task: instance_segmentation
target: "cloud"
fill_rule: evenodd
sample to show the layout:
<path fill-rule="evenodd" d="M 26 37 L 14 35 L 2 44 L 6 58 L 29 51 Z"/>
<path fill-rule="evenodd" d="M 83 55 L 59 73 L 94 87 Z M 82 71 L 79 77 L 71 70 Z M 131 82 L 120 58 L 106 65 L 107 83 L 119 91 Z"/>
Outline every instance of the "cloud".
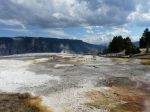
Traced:
<path fill-rule="evenodd" d="M 12 28 L 3 28 L 5 29 L 1 29 L 3 30 L 16 32 L 28 32 L 30 31 L 26 29 L 22 29 Z"/>
<path fill-rule="evenodd" d="M 2 20 L 9 21 L 17 21 L 20 23 L 27 25 L 37 26 L 43 28 L 61 28 L 70 27 L 91 26 L 116 26 L 124 24 L 128 22 L 127 16 L 134 10 L 134 0 L 127 0 L 123 1 L 119 0 L 71 0 L 21 0 L 0 0 L 0 19 Z"/>
<path fill-rule="evenodd" d="M 90 33 L 89 35 L 89 33 L 84 35 L 81 37 L 79 38 L 86 42 L 90 43 L 99 44 L 107 44 L 111 41 L 114 36 L 122 35 L 124 38 L 128 36 L 134 41 L 137 41 L 138 37 L 137 39 L 138 36 L 131 36 L 131 31 L 130 31 L 127 29 L 123 27 L 115 27 L 111 28 L 112 29 L 106 31 L 94 33 L 96 32 L 93 33 Z M 93 27 L 90 27 L 91 30 L 93 30 Z"/>
<path fill-rule="evenodd" d="M 65 33 L 63 29 L 44 29 L 44 32 L 46 32 L 55 37 L 59 38 L 61 38 L 59 37 L 64 38 L 72 36 L 70 35 L 66 33 Z"/>
<path fill-rule="evenodd" d="M 141 0 L 143 1 L 139 0 L 136 0 L 136 10 L 129 14 L 128 16 L 128 20 L 132 22 L 137 25 L 146 27 L 150 25 L 150 1 L 148 0 Z"/>
<path fill-rule="evenodd" d="M 85 27 L 86 32 L 90 34 L 94 34 L 93 27 L 91 26 L 87 26 L 89 27 Z"/>
<path fill-rule="evenodd" d="M 104 32 L 100 34 L 95 34 L 85 35 L 81 37 L 81 41 L 82 40 L 89 43 L 96 44 L 105 44 L 109 42 L 110 42 L 111 38 L 111 35 L 107 33 Z"/>
<path fill-rule="evenodd" d="M 20 21 L 12 20 L 6 20 L 0 19 L 0 23 L 13 26 L 21 26 L 22 29 L 26 29 L 25 25 L 19 22 Z"/>
<path fill-rule="evenodd" d="M 18 32 L 26 32 L 30 31 L 29 35 L 54 37 L 61 38 L 80 39 L 87 42 L 99 44 L 100 43 L 107 43 L 114 37 L 112 36 L 121 35 L 125 37 L 129 36 L 137 41 L 138 35 L 132 33 L 128 30 L 130 26 L 128 25 L 134 26 L 141 27 L 150 27 L 150 0 L 0 0 L 0 24 L 4 24 L 9 25 L 5 28 L 1 28 L 1 30 L 4 30 Z M 19 28 L 15 26 L 19 26 L 20 30 Z M 14 29 L 11 27 L 14 26 Z"/>

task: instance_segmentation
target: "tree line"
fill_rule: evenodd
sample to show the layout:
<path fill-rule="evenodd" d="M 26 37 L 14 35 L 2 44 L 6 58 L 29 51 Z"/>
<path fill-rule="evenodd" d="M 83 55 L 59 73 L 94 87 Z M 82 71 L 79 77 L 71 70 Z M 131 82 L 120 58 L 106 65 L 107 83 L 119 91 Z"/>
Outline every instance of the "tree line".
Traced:
<path fill-rule="evenodd" d="M 148 53 L 149 52 L 150 42 L 150 32 L 148 28 L 147 27 L 144 31 L 143 35 L 142 36 L 139 41 L 139 46 L 134 45 L 130 38 L 130 37 L 123 38 L 120 34 L 120 36 L 114 36 L 112 40 L 109 44 L 107 49 L 107 53 L 117 53 L 125 51 L 125 55 L 128 55 L 137 54 L 141 52 L 140 49 L 141 48 L 146 48 L 146 52 Z"/>

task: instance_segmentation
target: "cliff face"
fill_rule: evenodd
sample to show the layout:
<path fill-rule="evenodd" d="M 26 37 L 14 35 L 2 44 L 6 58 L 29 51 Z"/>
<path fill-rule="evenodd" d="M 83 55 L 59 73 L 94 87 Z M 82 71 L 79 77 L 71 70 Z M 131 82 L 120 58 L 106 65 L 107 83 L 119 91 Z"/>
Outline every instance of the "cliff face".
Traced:
<path fill-rule="evenodd" d="M 0 37 L 0 55 L 10 55 L 14 54 L 31 53 L 35 53 L 52 52 L 58 53 L 63 52 L 74 53 L 85 54 L 90 53 L 92 50 L 97 49 L 97 50 L 100 49 L 100 46 L 89 44 L 84 42 L 80 40 L 76 40 L 62 39 L 50 38 L 46 38 L 38 37 L 40 38 L 30 37 Z"/>

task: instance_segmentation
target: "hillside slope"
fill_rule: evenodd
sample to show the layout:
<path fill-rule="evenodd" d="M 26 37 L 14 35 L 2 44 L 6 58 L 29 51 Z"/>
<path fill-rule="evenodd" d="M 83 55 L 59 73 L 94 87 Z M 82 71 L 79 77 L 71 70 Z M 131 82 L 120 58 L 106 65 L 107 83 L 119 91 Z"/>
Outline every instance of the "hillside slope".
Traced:
<path fill-rule="evenodd" d="M 89 44 L 80 40 L 61 39 L 52 38 L 34 37 L 33 37 L 0 37 L 0 55 L 10 55 L 14 54 L 29 53 L 37 53 L 50 52 L 54 52 L 58 53 L 63 52 L 71 53 L 86 54 L 91 53 L 94 49 L 98 50 L 103 46 L 93 45 L 94 44 Z"/>

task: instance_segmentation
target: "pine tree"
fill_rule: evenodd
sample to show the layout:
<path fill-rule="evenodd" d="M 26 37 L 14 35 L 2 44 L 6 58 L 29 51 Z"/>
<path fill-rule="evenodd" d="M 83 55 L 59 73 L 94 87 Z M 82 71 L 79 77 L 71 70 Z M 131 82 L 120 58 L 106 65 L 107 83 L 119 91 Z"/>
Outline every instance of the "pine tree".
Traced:
<path fill-rule="evenodd" d="M 149 52 L 150 44 L 150 32 L 148 28 L 147 27 L 144 31 L 144 32 L 141 38 L 140 39 L 140 43 L 139 41 L 140 47 L 141 48 L 146 48 L 146 52 Z"/>
<path fill-rule="evenodd" d="M 124 41 L 122 37 L 123 36 L 115 36 L 111 42 L 110 42 L 109 46 L 108 50 L 109 48 L 109 52 L 115 53 L 120 52 L 124 50 Z"/>
<path fill-rule="evenodd" d="M 140 44 L 139 42 L 140 48 L 146 48 L 146 43 L 145 45 L 146 42 L 144 37 L 141 37 L 140 40 Z"/>
<path fill-rule="evenodd" d="M 125 54 L 128 55 L 132 54 L 132 51 L 133 45 L 130 38 L 128 37 L 124 39 L 124 44 Z"/>

